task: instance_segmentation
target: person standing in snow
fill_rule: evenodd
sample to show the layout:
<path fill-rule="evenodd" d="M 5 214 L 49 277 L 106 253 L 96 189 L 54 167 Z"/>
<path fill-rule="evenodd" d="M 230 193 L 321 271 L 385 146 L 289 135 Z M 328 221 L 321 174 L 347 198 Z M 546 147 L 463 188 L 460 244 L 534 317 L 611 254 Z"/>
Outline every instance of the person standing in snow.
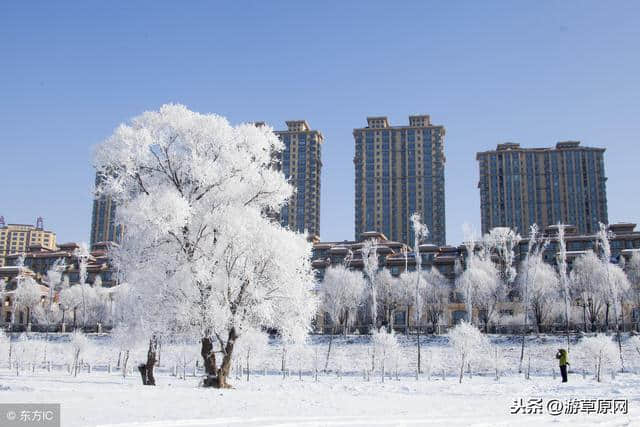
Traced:
<path fill-rule="evenodd" d="M 558 349 L 558 351 L 556 355 L 556 359 L 558 359 L 562 378 L 562 382 L 565 383 L 568 381 L 567 366 L 569 365 L 567 351 L 564 349 Z"/>

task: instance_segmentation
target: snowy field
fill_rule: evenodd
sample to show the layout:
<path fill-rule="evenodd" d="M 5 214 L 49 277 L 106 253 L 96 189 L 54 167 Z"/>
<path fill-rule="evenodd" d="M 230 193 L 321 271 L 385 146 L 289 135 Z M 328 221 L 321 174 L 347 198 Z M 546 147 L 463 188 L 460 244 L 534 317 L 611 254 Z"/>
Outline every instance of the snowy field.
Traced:
<path fill-rule="evenodd" d="M 245 376 L 232 375 L 233 390 L 202 389 L 197 386 L 202 372 L 191 364 L 197 357 L 197 346 L 165 346 L 157 373 L 158 387 L 144 387 L 135 373 L 124 378 L 116 368 L 118 350 L 112 350 L 107 336 L 92 336 L 90 348 L 85 350 L 82 369 L 76 377 L 68 373 L 65 336 L 47 345 L 48 358 L 56 360 L 51 364 L 29 361 L 36 354 L 42 358 L 41 340 L 34 339 L 18 348 L 22 367 L 9 370 L 5 362 L 0 370 L 0 402 L 17 402 L 62 403 L 62 426 L 96 426 L 100 425 L 153 426 L 213 425 L 222 426 L 319 426 L 376 425 L 519 426 L 562 424 L 574 425 L 625 426 L 640 425 L 640 355 L 625 347 L 627 373 L 612 376 L 608 368 L 601 384 L 594 380 L 590 361 L 580 356 L 578 342 L 570 352 L 571 369 L 570 382 L 564 385 L 553 376 L 554 354 L 562 339 L 555 337 L 531 338 L 527 354 L 531 355 L 530 379 L 526 380 L 517 370 L 520 347 L 516 337 L 491 337 L 495 346 L 504 357 L 499 381 L 495 379 L 495 367 L 486 362 L 466 373 L 462 384 L 457 383 L 455 357 L 449 352 L 446 337 L 427 337 L 422 352 L 424 373 L 415 378 L 415 341 L 400 336 L 403 353 L 397 371 L 393 365 L 383 383 L 379 369 L 364 378 L 363 367 L 370 366 L 367 337 L 336 338 L 328 373 L 320 373 L 316 382 L 314 366 L 316 354 L 326 356 L 327 337 L 316 338 L 299 360 L 289 353 L 289 375 L 285 377 L 280 373 L 282 347 L 276 342 L 272 342 L 253 367 L 248 382 Z M 571 399 L 628 399 L 628 414 L 600 415 L 580 411 L 576 414 L 549 415 L 546 405 L 549 400 L 559 399 L 565 402 Z M 544 414 L 510 414 L 512 405 L 518 398 L 542 398 Z M 140 361 L 144 354 L 141 348 L 131 356 L 131 366 Z M 176 367 L 177 359 L 188 360 L 185 366 Z M 427 361 L 432 365 L 429 376 Z"/>

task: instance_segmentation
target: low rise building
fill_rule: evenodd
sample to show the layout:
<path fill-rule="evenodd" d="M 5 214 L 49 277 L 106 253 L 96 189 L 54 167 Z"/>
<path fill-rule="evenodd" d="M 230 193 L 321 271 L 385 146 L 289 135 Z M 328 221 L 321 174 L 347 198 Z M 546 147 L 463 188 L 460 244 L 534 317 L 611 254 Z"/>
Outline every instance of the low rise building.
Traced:
<path fill-rule="evenodd" d="M 20 224 L 5 224 L 4 217 L 0 217 L 0 267 L 5 265 L 7 255 L 25 253 L 31 245 L 38 245 L 48 249 L 54 250 L 56 247 L 56 233 L 44 229 L 43 220 L 40 216 L 36 221 L 36 225 Z"/>
<path fill-rule="evenodd" d="M 380 270 L 387 268 L 394 277 L 398 277 L 405 271 L 416 271 L 416 254 L 411 247 L 403 243 L 389 240 L 385 234 L 373 231 L 362 233 L 362 241 L 315 242 L 313 246 L 312 265 L 315 270 L 317 279 L 320 287 L 325 275 L 326 269 L 334 265 L 345 264 L 345 259 L 349 257 L 348 265 L 350 269 L 362 271 L 364 267 L 361 250 L 366 240 L 375 240 Z M 455 323 L 462 318 L 460 310 L 464 308 L 460 297 L 455 291 L 455 281 L 457 268 L 463 260 L 463 247 L 444 246 L 440 247 L 432 244 L 422 244 L 419 248 L 422 270 L 427 271 L 435 268 L 445 279 L 449 287 L 449 303 L 445 315 L 447 324 Z M 397 329 L 407 330 L 416 327 L 410 307 L 406 307 L 401 309 L 395 310 L 393 323 Z M 370 312 L 364 307 L 358 317 L 355 328 L 366 329 L 370 320 L 366 318 Z M 317 321 L 318 330 L 323 330 L 323 315 Z"/>

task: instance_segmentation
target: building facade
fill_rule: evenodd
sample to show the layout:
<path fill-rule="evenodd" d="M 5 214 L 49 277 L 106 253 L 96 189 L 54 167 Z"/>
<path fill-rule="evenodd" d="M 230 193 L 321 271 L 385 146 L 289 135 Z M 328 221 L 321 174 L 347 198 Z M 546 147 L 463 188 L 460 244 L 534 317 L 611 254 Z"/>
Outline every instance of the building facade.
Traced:
<path fill-rule="evenodd" d="M 365 232 L 376 231 L 384 233 L 391 240 L 413 245 L 413 234 L 409 218 L 415 212 L 419 213 L 430 232 L 427 242 L 443 246 L 446 240 L 445 227 L 444 166 L 445 162 L 444 149 L 444 140 L 445 130 L 443 126 L 432 125 L 428 115 L 409 116 L 409 126 L 390 126 L 387 117 L 367 117 L 368 127 L 354 129 L 355 149 L 354 165 L 355 169 L 355 238 L 360 240 Z"/>
<path fill-rule="evenodd" d="M 321 148 L 323 141 L 323 134 L 316 130 L 312 130 L 306 120 L 286 121 L 287 131 L 274 131 L 284 144 L 284 149 L 280 156 L 279 165 L 286 178 L 295 188 L 295 193 L 286 205 L 282 206 L 279 216 L 280 224 L 297 232 L 306 233 L 310 236 L 320 236 L 320 177 L 322 165 L 321 158 Z"/>
<path fill-rule="evenodd" d="M 615 264 L 627 262 L 635 252 L 640 252 L 640 231 L 635 231 L 636 223 L 616 223 L 607 225 L 607 229 L 612 235 L 610 242 L 611 254 L 611 262 Z M 567 265 L 569 272 L 572 268 L 574 259 L 591 251 L 599 252 L 597 231 L 589 234 L 582 234 L 578 232 L 576 227 L 572 225 L 565 225 L 565 242 L 567 254 Z M 547 239 L 548 243 L 543 252 L 543 261 L 551 265 L 556 266 L 559 253 L 558 229 L 557 225 L 552 225 L 541 231 L 543 238 Z M 515 249 L 516 260 L 524 261 L 526 257 L 529 243 L 529 238 L 523 238 Z"/>
<path fill-rule="evenodd" d="M 92 217 L 90 239 L 90 245 L 93 246 L 97 243 L 102 242 L 115 242 L 120 243 L 122 238 L 122 227 L 115 222 L 116 214 L 116 204 L 111 197 L 105 196 L 99 196 L 94 199 L 92 213 Z M 96 174 L 95 183 L 96 189 L 100 182 L 100 176 Z"/>
<path fill-rule="evenodd" d="M 0 217 L 0 267 L 5 266 L 5 258 L 12 254 L 16 254 L 25 253 L 31 245 L 39 245 L 45 248 L 54 250 L 56 247 L 56 234 L 51 231 L 44 230 L 43 222 L 42 218 L 37 218 L 36 225 L 16 224 L 11 224 L 5 225 L 3 217 Z"/>
<path fill-rule="evenodd" d="M 58 263 L 62 269 L 62 274 L 67 277 L 71 285 L 80 283 L 80 260 L 77 252 L 81 247 L 79 243 L 71 242 L 58 245 L 57 249 L 51 249 L 36 245 L 30 246 L 27 252 L 21 254 L 20 261 L 27 270 L 33 273 L 35 279 L 45 285 L 48 271 Z M 116 273 L 108 257 L 108 250 L 111 246 L 117 244 L 110 242 L 102 242 L 93 246 L 87 258 L 86 271 L 86 283 L 93 284 L 99 275 L 102 287 L 114 287 L 117 283 Z M 6 257 L 6 267 L 19 267 L 19 255 L 13 254 Z"/>
<path fill-rule="evenodd" d="M 420 256 L 421 271 L 437 270 L 442 276 L 445 283 L 444 293 L 447 302 L 441 319 L 444 325 L 455 324 L 465 317 L 465 308 L 460 296 L 455 288 L 455 279 L 461 265 L 464 261 L 464 247 L 438 246 L 431 244 L 420 244 L 417 254 L 409 245 L 399 242 L 390 240 L 382 232 L 364 232 L 361 240 L 355 241 L 321 242 L 314 242 L 312 252 L 312 266 L 315 273 L 319 292 L 322 286 L 327 268 L 341 264 L 348 265 L 348 269 L 364 272 L 364 263 L 362 257 L 362 249 L 365 240 L 374 240 L 378 257 L 379 270 L 387 269 L 393 277 L 398 278 L 404 271 L 415 271 L 417 267 L 417 256 Z M 404 331 L 410 328 L 415 328 L 416 324 L 411 307 L 404 305 L 393 310 L 393 324 L 396 329 Z M 370 317 L 370 310 L 367 302 L 360 309 L 354 325 L 354 329 L 368 328 Z M 320 331 L 324 330 L 327 323 L 322 313 L 316 320 L 316 329 Z M 426 329 L 427 323 L 426 315 L 420 322 Z M 378 313 L 379 321 L 383 314 Z M 380 304 L 378 310 L 383 310 Z"/>
<path fill-rule="evenodd" d="M 579 234 L 589 234 L 597 231 L 600 223 L 608 223 L 606 191 L 606 180 L 603 156 L 605 149 L 601 148 L 583 147 L 576 141 L 558 142 L 554 148 L 521 148 L 519 144 L 513 143 L 498 144 L 496 150 L 477 153 L 476 157 L 479 164 L 480 175 L 479 184 L 481 203 L 481 221 L 483 234 L 495 227 L 511 227 L 523 236 L 528 234 L 530 225 L 535 223 L 543 228 L 553 224 L 574 224 Z"/>
<path fill-rule="evenodd" d="M 417 267 L 416 259 L 419 253 L 421 271 L 437 270 L 445 280 L 446 307 L 443 311 L 440 326 L 451 326 L 467 318 L 467 310 L 462 293 L 456 287 L 456 280 L 466 267 L 467 249 L 464 245 L 457 246 L 438 246 L 431 244 L 420 244 L 418 254 L 409 246 L 400 242 L 388 240 L 384 234 L 376 232 L 365 232 L 361 241 L 314 242 L 312 252 L 312 263 L 316 276 L 318 293 L 322 288 L 325 275 L 327 269 L 340 264 L 347 265 L 350 269 L 363 272 L 364 266 L 361 250 L 365 240 L 375 240 L 380 270 L 387 268 L 393 277 L 398 277 L 405 271 L 415 271 Z M 613 233 L 610 243 L 612 256 L 610 261 L 624 267 L 634 254 L 640 253 L 640 231 L 635 230 L 637 224 L 629 223 L 608 224 L 608 231 Z M 565 225 L 565 236 L 568 273 L 572 270 L 574 261 L 579 257 L 591 251 L 598 251 L 598 234 L 578 234 L 575 226 Z M 559 247 L 556 224 L 541 230 L 542 237 L 548 242 L 544 249 L 542 260 L 556 269 L 559 255 Z M 393 325 L 398 330 L 416 330 L 416 321 L 410 305 L 395 307 Z M 630 294 L 623 301 L 623 317 L 629 329 L 631 323 L 640 329 L 640 306 L 638 300 Z M 514 293 L 499 304 L 497 308 L 501 316 L 514 316 L 522 313 L 522 304 L 518 294 Z M 527 255 L 528 239 L 524 237 L 514 249 L 515 255 L 514 266 L 519 270 Z M 354 329 L 367 328 L 370 323 L 368 300 L 366 301 L 355 320 Z M 322 312 L 316 319 L 316 331 L 331 332 L 330 321 L 326 321 Z M 425 331 L 435 327 L 425 315 L 420 322 Z M 478 322 L 482 322 L 480 309 L 474 307 L 472 316 Z M 553 328 L 553 324 L 560 325 L 563 321 L 551 318 L 547 327 Z M 574 319 L 574 327 L 582 327 L 582 319 Z M 572 302 L 574 307 L 583 307 L 578 299 Z"/>

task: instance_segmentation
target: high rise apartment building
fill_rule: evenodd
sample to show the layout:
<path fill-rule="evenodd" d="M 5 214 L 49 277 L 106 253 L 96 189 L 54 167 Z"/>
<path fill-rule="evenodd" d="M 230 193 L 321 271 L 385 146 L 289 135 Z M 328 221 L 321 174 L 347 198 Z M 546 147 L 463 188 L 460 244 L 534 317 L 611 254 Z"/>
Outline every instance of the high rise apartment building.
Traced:
<path fill-rule="evenodd" d="M 598 230 L 599 222 L 608 223 L 606 191 L 606 180 L 603 155 L 605 148 L 582 147 L 578 141 L 558 142 L 554 148 L 522 148 L 516 143 L 498 144 L 496 150 L 477 153 L 476 159 L 479 163 L 480 175 L 478 186 L 480 190 L 482 232 L 486 233 L 494 227 L 510 227 L 516 229 L 521 235 L 527 235 L 531 224 L 535 223 L 542 228 L 559 223 L 575 225 L 579 234 L 591 234 Z"/>
<path fill-rule="evenodd" d="M 409 116 L 409 126 L 390 126 L 387 117 L 367 117 L 368 127 L 355 129 L 353 133 L 355 141 L 355 239 L 360 240 L 365 232 L 375 231 L 384 233 L 390 240 L 397 241 L 413 246 L 413 232 L 411 228 L 410 217 L 415 212 L 419 213 L 430 232 L 428 241 L 437 245 L 444 245 L 446 240 L 445 224 L 444 169 L 445 160 L 444 149 L 445 127 L 438 125 L 432 125 L 428 115 Z"/>
<path fill-rule="evenodd" d="M 284 149 L 280 155 L 279 165 L 286 178 L 295 188 L 295 193 L 286 205 L 281 208 L 279 218 L 281 225 L 310 236 L 320 236 L 320 177 L 322 164 L 321 159 L 321 148 L 323 141 L 323 134 L 316 130 L 312 130 L 306 120 L 295 120 L 286 122 L 287 130 L 275 132 L 285 145 Z"/>
<path fill-rule="evenodd" d="M 105 196 L 99 196 L 94 199 L 92 213 L 90 241 L 91 248 L 95 244 L 101 242 L 120 242 L 122 238 L 122 226 L 115 223 L 116 215 L 116 204 L 111 197 Z M 97 172 L 95 180 L 96 189 L 100 182 L 100 177 Z"/>

